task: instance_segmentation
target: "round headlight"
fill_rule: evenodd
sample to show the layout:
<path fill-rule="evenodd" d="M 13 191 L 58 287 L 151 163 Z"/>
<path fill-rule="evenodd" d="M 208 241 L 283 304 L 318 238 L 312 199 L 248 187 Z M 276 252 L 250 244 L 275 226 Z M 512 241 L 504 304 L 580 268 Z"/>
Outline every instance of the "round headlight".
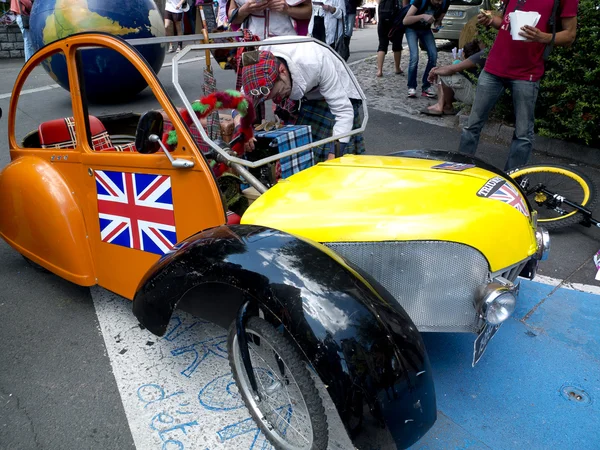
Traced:
<path fill-rule="evenodd" d="M 493 325 L 497 325 L 503 322 L 511 316 L 515 309 L 516 305 L 516 288 L 513 284 L 511 287 L 498 283 L 490 283 L 486 288 L 486 292 L 483 299 L 482 310 L 483 318 L 489 323 Z"/>
<path fill-rule="evenodd" d="M 548 254 L 550 249 L 550 236 L 548 232 L 545 228 L 539 227 L 536 231 L 536 237 L 538 248 L 536 253 L 535 258 L 539 260 L 545 260 L 548 258 Z"/>

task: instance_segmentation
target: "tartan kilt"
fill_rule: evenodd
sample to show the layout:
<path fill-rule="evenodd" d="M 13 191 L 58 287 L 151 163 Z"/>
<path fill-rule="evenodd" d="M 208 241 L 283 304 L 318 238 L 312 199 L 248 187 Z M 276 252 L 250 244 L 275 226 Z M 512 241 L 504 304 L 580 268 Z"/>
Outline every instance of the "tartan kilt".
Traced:
<path fill-rule="evenodd" d="M 314 100 L 310 101 L 303 101 L 297 115 L 296 125 L 307 125 L 311 126 L 312 132 L 312 141 L 315 142 L 332 136 L 335 118 L 325 100 Z M 348 144 L 345 149 L 344 154 L 361 154 L 365 152 L 364 139 L 362 133 L 351 136 Z M 353 129 L 360 128 L 363 116 L 362 111 L 362 100 L 351 99 L 354 111 L 354 118 Z M 326 160 L 329 152 L 329 144 L 313 147 L 315 162 L 321 162 Z"/>

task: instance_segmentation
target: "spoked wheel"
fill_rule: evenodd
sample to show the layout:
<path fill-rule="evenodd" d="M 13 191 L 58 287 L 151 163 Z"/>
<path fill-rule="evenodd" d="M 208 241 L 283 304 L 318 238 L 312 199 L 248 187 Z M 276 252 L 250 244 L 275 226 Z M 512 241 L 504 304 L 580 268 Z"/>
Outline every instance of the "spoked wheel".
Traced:
<path fill-rule="evenodd" d="M 257 396 L 253 391 L 241 355 L 235 322 L 230 327 L 228 339 L 228 350 L 230 365 L 239 391 L 253 418 L 274 447 L 279 450 L 325 450 L 328 443 L 328 426 L 324 408 L 315 384 L 305 363 L 291 344 L 271 325 L 258 317 L 250 317 L 247 322 L 246 331 L 251 362 L 258 389 Z"/>
<path fill-rule="evenodd" d="M 532 206 L 538 211 L 538 223 L 550 230 L 557 229 L 579 223 L 583 218 L 576 208 L 570 206 L 551 195 L 541 191 L 541 186 L 551 193 L 558 195 L 591 210 L 596 202 L 596 189 L 592 181 L 585 175 L 573 169 L 557 165 L 545 164 L 547 165 L 534 165 L 519 167 L 509 173 L 514 180 L 523 187 Z"/>

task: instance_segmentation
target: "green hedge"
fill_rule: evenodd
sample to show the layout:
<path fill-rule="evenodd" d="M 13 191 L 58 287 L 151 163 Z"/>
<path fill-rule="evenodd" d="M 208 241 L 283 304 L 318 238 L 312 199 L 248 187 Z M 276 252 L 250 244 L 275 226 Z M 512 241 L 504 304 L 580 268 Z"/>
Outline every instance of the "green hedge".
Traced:
<path fill-rule="evenodd" d="M 536 106 L 536 133 L 545 136 L 579 143 L 600 148 L 600 0 L 579 0 L 577 39 L 570 48 L 560 47 L 554 48 L 547 64 Z M 493 114 L 495 118 L 514 123 L 512 101 L 509 95 L 504 95 L 498 103 Z M 496 31 L 497 30 L 480 30 L 481 38 L 491 47 Z"/>

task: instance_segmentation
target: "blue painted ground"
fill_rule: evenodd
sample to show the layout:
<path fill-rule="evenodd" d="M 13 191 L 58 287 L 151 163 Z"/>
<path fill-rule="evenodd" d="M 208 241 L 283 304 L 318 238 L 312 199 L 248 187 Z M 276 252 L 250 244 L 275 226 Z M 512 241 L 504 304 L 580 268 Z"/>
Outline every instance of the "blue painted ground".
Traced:
<path fill-rule="evenodd" d="M 600 449 L 600 296 L 566 289 L 556 289 L 552 286 L 524 280 L 521 285 L 518 309 L 510 320 L 502 326 L 489 345 L 484 356 L 475 368 L 471 367 L 473 336 L 458 334 L 425 334 L 425 342 L 432 362 L 438 402 L 438 420 L 430 432 L 411 449 L 538 449 L 567 450 Z"/>

